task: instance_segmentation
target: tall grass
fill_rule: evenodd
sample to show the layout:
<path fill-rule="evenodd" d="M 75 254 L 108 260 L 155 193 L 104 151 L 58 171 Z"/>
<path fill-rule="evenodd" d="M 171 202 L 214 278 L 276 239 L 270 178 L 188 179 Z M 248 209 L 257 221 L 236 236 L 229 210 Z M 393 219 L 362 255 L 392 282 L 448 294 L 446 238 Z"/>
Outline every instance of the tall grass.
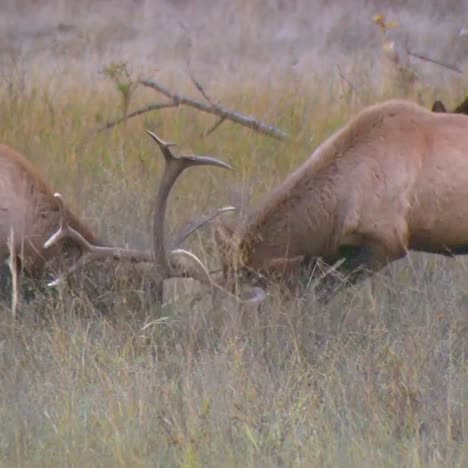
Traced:
<path fill-rule="evenodd" d="M 207 293 L 201 302 L 192 303 L 191 281 L 174 283 L 171 298 L 162 308 L 128 301 L 110 269 L 108 282 L 96 287 L 96 295 L 110 289 L 110 304 L 104 313 L 94 307 L 95 297 L 86 292 L 61 288 L 55 295 L 37 295 L 28 303 L 22 302 L 14 320 L 5 304 L 0 317 L 0 464 L 4 466 L 360 466 L 460 466 L 466 466 L 468 371 L 466 355 L 468 295 L 466 262 L 414 254 L 382 272 L 372 280 L 341 294 L 327 307 L 317 306 L 312 295 L 301 302 L 284 302 L 274 290 L 262 308 L 240 307 L 228 300 L 214 306 Z M 378 88 L 362 87 L 359 98 L 339 79 L 252 87 L 249 83 L 216 87 L 210 91 L 225 104 L 280 126 L 296 137 L 293 143 L 280 143 L 225 122 L 212 136 L 200 136 L 213 122 L 211 117 L 186 109 L 169 110 L 128 121 L 127 125 L 99 133 L 92 131 L 119 110 L 118 95 L 104 82 L 93 85 L 53 86 L 33 78 L 24 87 L 17 78 L 0 90 L 0 139 L 25 153 L 66 200 L 101 236 L 119 244 L 151 246 L 149 216 L 161 166 L 160 156 L 144 131 L 146 127 L 194 152 L 217 155 L 234 166 L 234 172 L 197 168 L 182 176 L 171 199 L 170 224 L 174 227 L 205 209 L 248 198 L 252 205 L 360 107 L 403 92 L 389 84 Z M 189 245 L 214 265 L 217 257 L 206 229 Z M 446 88 L 436 93 L 454 104 L 460 92 Z M 435 92 L 427 88 L 417 95 L 429 107 Z M 138 89 L 133 106 L 152 96 Z"/>

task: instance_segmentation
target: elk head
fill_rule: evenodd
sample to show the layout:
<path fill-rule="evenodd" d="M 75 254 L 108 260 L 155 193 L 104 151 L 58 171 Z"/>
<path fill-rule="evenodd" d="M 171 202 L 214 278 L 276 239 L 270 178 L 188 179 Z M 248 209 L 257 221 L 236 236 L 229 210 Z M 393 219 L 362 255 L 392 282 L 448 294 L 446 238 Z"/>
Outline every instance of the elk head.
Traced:
<path fill-rule="evenodd" d="M 234 293 L 244 295 L 253 289 L 259 296 L 264 297 L 266 289 L 273 283 L 288 291 L 296 290 L 302 281 L 301 277 L 305 267 L 316 263 L 302 255 L 290 257 L 285 254 L 276 256 L 273 252 L 266 252 L 261 246 L 263 235 L 248 222 L 233 225 L 223 220 L 217 220 L 215 228 L 215 239 L 221 260 L 224 287 Z M 257 211 L 251 212 L 251 219 L 255 219 Z"/>

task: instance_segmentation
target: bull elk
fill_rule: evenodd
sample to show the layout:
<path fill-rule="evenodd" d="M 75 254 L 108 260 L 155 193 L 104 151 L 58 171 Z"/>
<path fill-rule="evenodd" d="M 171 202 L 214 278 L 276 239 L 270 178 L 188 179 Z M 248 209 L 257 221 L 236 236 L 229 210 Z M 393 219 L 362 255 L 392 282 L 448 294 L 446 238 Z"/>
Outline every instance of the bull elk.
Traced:
<path fill-rule="evenodd" d="M 248 213 L 246 221 L 230 227 L 226 222 L 218 222 L 216 238 L 221 248 L 225 281 L 230 284 L 239 279 L 281 280 L 286 286 L 295 288 L 305 273 L 310 281 L 310 273 L 317 271 L 318 259 L 329 265 L 334 265 L 347 281 L 337 281 L 337 276 L 329 274 L 322 284 L 326 291 L 355 283 L 392 262 L 405 256 L 409 250 L 428 252 L 451 256 L 468 253 L 468 117 L 463 115 L 434 113 L 415 104 L 400 100 L 391 100 L 365 109 L 319 146 L 308 159 L 269 194 L 259 206 Z"/>
<path fill-rule="evenodd" d="M 72 257 L 72 266 L 63 269 L 61 276 L 51 284 L 55 284 L 88 261 L 110 257 L 117 260 L 155 263 L 158 277 L 157 286 L 157 296 L 161 300 L 163 280 L 173 276 L 192 276 L 209 283 L 210 279 L 208 272 L 202 263 L 190 252 L 177 248 L 191 233 L 223 212 L 231 210 L 233 207 L 226 207 L 187 225 L 172 244 L 172 250 L 168 249 L 164 236 L 164 220 L 167 201 L 170 191 L 178 176 L 187 168 L 193 166 L 214 166 L 224 168 L 231 168 L 227 164 L 209 156 L 187 156 L 175 157 L 171 151 L 171 145 L 161 140 L 154 133 L 149 132 L 164 154 L 166 163 L 156 203 L 154 222 L 154 251 L 149 252 L 115 247 L 106 244 L 99 239 L 65 206 L 60 195 L 55 194 L 31 163 L 21 154 L 6 145 L 0 145 L 0 261 L 4 261 L 13 251 L 18 272 L 34 278 L 40 278 L 49 261 L 68 255 Z"/>

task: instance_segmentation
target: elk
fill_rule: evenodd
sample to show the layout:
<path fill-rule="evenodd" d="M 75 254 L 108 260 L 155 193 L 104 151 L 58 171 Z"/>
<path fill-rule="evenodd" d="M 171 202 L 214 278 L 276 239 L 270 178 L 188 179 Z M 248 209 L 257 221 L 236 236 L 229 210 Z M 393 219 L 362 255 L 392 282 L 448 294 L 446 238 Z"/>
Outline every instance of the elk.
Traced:
<path fill-rule="evenodd" d="M 154 222 L 154 252 L 120 248 L 108 245 L 99 239 L 65 206 L 60 195 L 53 192 L 51 188 L 25 156 L 5 145 L 0 145 L 0 259 L 3 263 L 10 254 L 15 254 L 18 272 L 34 278 L 39 278 L 50 261 L 68 256 L 72 257 L 72 265 L 64 269 L 63 274 L 51 284 L 57 284 L 61 279 L 89 261 L 109 257 L 118 260 L 156 263 L 159 281 L 157 295 L 162 298 L 162 280 L 174 276 L 193 276 L 209 282 L 208 272 L 201 262 L 189 252 L 177 248 L 191 233 L 220 214 L 233 209 L 226 207 L 187 225 L 180 233 L 168 252 L 164 238 L 164 216 L 169 193 L 178 176 L 187 168 L 193 166 L 213 166 L 227 169 L 231 167 L 213 157 L 203 156 L 189 156 L 175 157 L 170 150 L 171 145 L 161 140 L 154 133 L 148 132 L 162 149 L 166 162 L 165 171 L 161 179 L 159 194 L 157 198 Z M 184 256 L 190 260 L 189 264 L 184 260 Z"/>
<path fill-rule="evenodd" d="M 323 298 L 326 302 L 341 287 L 353 284 L 406 255 L 409 250 L 441 254 L 449 256 L 468 253 L 468 117 L 464 115 L 434 113 L 413 103 L 401 100 L 392 100 L 365 108 L 318 147 L 309 158 L 270 193 L 258 207 L 250 210 L 245 221 L 233 226 L 219 221 L 215 232 L 222 258 L 224 279 L 227 288 L 240 281 L 256 279 L 258 284 L 279 280 L 288 290 L 297 288 L 303 278 L 316 273 L 319 260 L 333 267 L 347 279 L 343 282 L 329 273 L 321 284 L 325 291 Z"/>

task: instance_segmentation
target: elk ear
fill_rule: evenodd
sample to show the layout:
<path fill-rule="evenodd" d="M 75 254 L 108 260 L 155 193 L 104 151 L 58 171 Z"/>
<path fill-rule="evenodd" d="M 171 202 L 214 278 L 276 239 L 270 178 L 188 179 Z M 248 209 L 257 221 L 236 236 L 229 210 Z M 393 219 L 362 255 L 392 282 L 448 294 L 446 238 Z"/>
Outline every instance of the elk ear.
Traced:
<path fill-rule="evenodd" d="M 465 100 L 454 109 L 453 113 L 465 114 L 468 115 L 468 96 Z"/>
<path fill-rule="evenodd" d="M 432 112 L 444 113 L 447 112 L 446 108 L 442 102 L 438 100 L 436 100 L 433 105 L 432 108 Z"/>

